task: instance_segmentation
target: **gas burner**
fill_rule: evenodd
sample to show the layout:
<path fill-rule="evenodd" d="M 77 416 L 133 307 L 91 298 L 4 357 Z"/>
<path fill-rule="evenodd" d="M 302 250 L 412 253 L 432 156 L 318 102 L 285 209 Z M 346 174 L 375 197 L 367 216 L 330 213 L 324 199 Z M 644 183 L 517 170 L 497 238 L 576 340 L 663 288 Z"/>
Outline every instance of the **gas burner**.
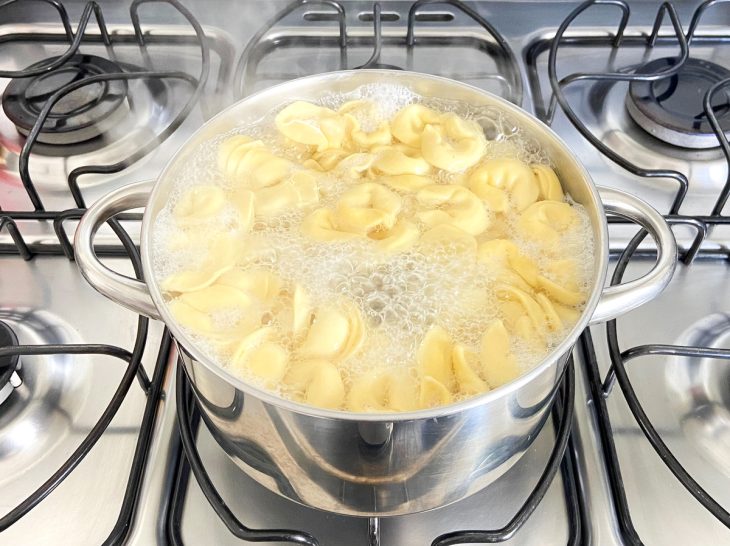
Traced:
<path fill-rule="evenodd" d="M 49 114 L 38 137 L 38 142 L 57 145 L 75 144 L 88 141 L 103 134 L 116 124 L 129 110 L 125 100 L 127 96 L 127 83 L 123 80 L 110 80 L 87 85 L 69 93 L 59 100 Z M 36 122 L 43 107 L 51 95 L 67 84 L 97 75 L 123 72 L 121 67 L 112 61 L 93 55 L 73 55 L 68 61 L 58 68 L 35 77 L 13 79 L 8 85 L 3 95 L 2 105 L 6 115 L 15 125 L 21 134 L 27 136 Z M 54 61 L 57 57 L 44 60 L 29 67 L 36 68 Z"/>
<path fill-rule="evenodd" d="M 20 378 L 18 374 L 20 367 L 19 355 L 12 355 L 10 356 L 0 357 L 0 405 L 9 397 L 13 390 L 21 384 Z M 10 347 L 18 345 L 18 340 L 14 332 L 10 326 L 4 322 L 0 320 L 0 347 Z"/>
<path fill-rule="evenodd" d="M 717 148 L 719 143 L 704 111 L 703 100 L 708 90 L 715 84 L 730 77 L 730 71 L 716 63 L 694 58 L 688 58 L 677 74 L 652 82 L 631 82 L 626 99 L 626 107 L 631 117 L 646 131 L 658 139 L 676 146 L 695 149 Z M 715 94 L 712 106 L 719 123 L 723 131 L 730 132 L 730 91 L 726 90 Z M 667 69 L 676 64 L 678 58 L 668 57 L 654 60 L 646 64 L 637 71 L 642 74 L 656 73 Z"/>
<path fill-rule="evenodd" d="M 712 462 L 723 474 L 730 475 L 730 462 L 727 455 L 730 450 L 730 392 L 727 387 L 730 383 L 730 362 L 711 358 L 697 358 L 675 357 L 666 367 L 667 379 L 674 411 L 682 428 L 689 437 L 703 459 Z M 691 325 L 680 337 L 678 341 L 681 345 L 726 349 L 730 349 L 730 314 L 718 313 L 707 316 Z"/>

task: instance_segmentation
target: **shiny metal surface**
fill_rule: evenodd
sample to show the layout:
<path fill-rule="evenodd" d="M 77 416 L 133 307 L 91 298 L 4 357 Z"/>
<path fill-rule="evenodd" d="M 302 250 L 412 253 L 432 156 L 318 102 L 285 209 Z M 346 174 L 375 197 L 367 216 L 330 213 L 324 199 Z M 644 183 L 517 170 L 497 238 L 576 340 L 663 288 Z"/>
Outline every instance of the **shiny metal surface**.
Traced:
<path fill-rule="evenodd" d="M 0 535 L 0 544 L 100 544 L 115 516 L 131 455 L 129 436 L 141 417 L 143 398 L 135 383 L 110 432 L 68 480 L 16 526 Z M 728 543 L 728 534 L 676 481 L 651 449 L 616 388 L 610 403 L 631 510 L 644 543 L 672 546 Z M 629 119 L 624 106 L 626 87 L 620 85 L 571 90 L 571 101 L 578 114 L 603 139 L 623 155 L 641 165 L 676 168 L 690 176 L 690 190 L 682 213 L 707 214 L 725 178 L 726 166 L 718 150 L 688 151 L 655 142 Z M 197 442 L 210 476 L 239 519 L 250 527 L 289 526 L 310 530 L 328 546 L 366 544 L 367 521 L 303 508 L 261 487 L 236 468 L 203 426 Z M 427 545 L 440 531 L 492 527 L 505 522 L 541 469 L 552 446 L 549 422 L 523 458 L 496 483 L 462 502 L 434 512 L 382 520 L 383 545 Z M 690 329 L 716 331 L 706 317 L 728 311 L 727 263 L 709 262 L 679 267 L 671 286 L 657 301 L 619 320 L 621 344 L 690 340 Z M 72 263 L 40 256 L 32 265 L 0 256 L 0 306 L 7 307 L 15 272 L 43 266 L 45 279 L 32 294 L 39 308 L 52 292 L 62 290 L 68 296 L 53 295 L 66 322 L 84 333 L 83 340 L 128 343 L 133 316 L 85 287 Z M 722 465 L 700 442 L 713 445 L 712 425 L 687 432 L 675 423 L 695 404 L 687 393 L 694 380 L 673 378 L 668 371 L 679 366 L 659 357 L 647 357 L 629 364 L 631 377 L 641 374 L 639 395 L 659 400 L 651 413 L 663 437 L 671 438 L 681 462 L 691 457 L 693 471 L 704 464 L 712 475 L 701 483 L 713 492 L 729 484 Z M 580 355 L 576 350 L 577 404 L 573 437 L 580 451 L 580 483 L 587 500 L 588 544 L 622 546 L 608 487 L 592 407 L 585 388 Z M 168 456 L 177 452 L 173 373 L 169 376 L 144 479 L 129 545 L 167 544 L 165 507 L 171 480 Z M 520 2 L 469 2 L 505 36 L 519 58 L 525 82 L 529 81 L 528 47 L 549 37 L 578 1 Z M 635 179 L 596 152 L 558 111 L 553 127 L 589 170 L 596 183 L 629 191 L 666 213 L 677 186 L 672 181 Z M 263 20 L 289 1 L 216 4 L 217 10 L 202 0 L 182 0 L 234 60 Z M 148 158 L 118 175 L 80 178 L 88 203 L 121 185 L 155 177 L 176 150 L 205 118 L 196 113 L 172 138 Z M 461 80 L 498 93 L 500 82 L 471 77 L 493 70 L 486 56 L 450 47 L 430 48 L 426 55 L 416 47 L 416 69 L 431 72 L 464 70 Z M 565 505 L 556 482 L 525 528 L 506 544 L 565 544 L 568 532 Z M 192 480 L 185 501 L 182 536 L 185 544 L 241 544 L 229 534 Z M 641 61 L 645 52 L 625 42 L 615 58 L 604 48 L 561 48 L 559 71 L 603 71 L 612 60 L 619 65 Z M 263 62 L 250 83 L 257 89 L 265 88 L 282 66 L 296 71 L 293 77 L 320 70 L 324 47 L 312 56 L 293 46 L 286 51 L 272 50 L 274 65 Z M 49 208 L 62 209 L 73 205 L 62 183 L 74 160 L 32 158 L 31 166 L 56 177 L 39 189 Z M 34 32 L 44 22 L 43 32 L 59 32 L 52 10 L 45 11 L 40 3 L 20 2 L 18 17 L 5 17 L 0 27 L 5 33 Z M 323 32 L 333 34 L 333 23 L 304 21 L 304 13 L 323 10 L 312 5 L 290 16 L 284 27 L 277 27 L 266 42 L 274 45 L 291 33 L 315 38 Z M 616 8 L 604 7 L 586 12 L 567 35 L 589 32 L 601 37 L 614 32 L 619 18 Z M 23 475 L 3 480 L 0 504 L 7 511 L 5 495 L 20 488 L 27 493 L 58 466 L 46 461 L 59 456 L 54 451 Z M 632 15 L 626 36 L 641 36 L 649 33 L 659 1 L 630 2 Z M 700 392 L 706 391 L 715 415 L 722 416 L 721 385 L 714 384 L 728 365 L 715 361 L 712 372 L 707 362 Z M 359 19 L 359 14 L 372 11 L 372 2 L 346 1 L 349 31 L 361 36 L 371 36 L 373 24 Z M 27 208 L 27 202 L 16 178 L 0 179 L 0 200 L 5 208 Z M 103 2 L 107 23 L 129 34 L 128 2 Z M 482 31 L 446 4 L 428 9 L 454 14 L 453 31 L 489 41 Z M 46 244 L 56 242 L 49 223 L 23 223 L 19 226 L 32 242 Z M 388 1 L 382 10 L 399 14 L 399 22 L 384 22 L 384 33 L 406 33 L 402 27 L 410 2 Z M 730 11 L 719 5 L 703 25 L 703 32 L 727 33 Z M 163 12 L 150 3 L 145 9 L 147 31 L 170 29 Z M 727 64 L 727 49 L 692 44 L 693 55 Z M 611 224 L 610 248 L 619 250 L 636 231 Z M 609 367 L 602 325 L 592 327 L 603 373 Z M 351 67 L 365 61 L 372 52 L 366 44 L 349 48 Z M 452 36 L 450 23 L 428 22 L 416 31 Z M 548 96 L 546 53 L 538 55 L 536 65 L 544 96 Z M 686 26 L 699 0 L 674 3 Z M 0 165 L 8 158 L 10 175 L 18 153 L 0 145 Z M 715 246 L 727 244 L 730 229 L 720 227 L 711 234 Z M 85 2 L 65 0 L 72 21 L 76 21 Z M 678 242 L 686 245 L 695 232 L 674 225 Z M 534 113 L 536 101 L 527 83 L 523 107 Z M 101 376 L 103 388 L 92 390 L 88 406 L 110 388 Z M 26 49 L 4 57 L 3 63 L 22 62 Z M 638 262 L 629 271 L 635 275 L 647 270 L 651 264 Z M 665 56 L 677 50 L 659 44 L 655 56 Z M 168 50 L 160 66 L 182 52 Z M 97 241 L 112 241 L 113 235 L 102 232 Z M 666 413 L 676 426 L 662 428 Z M 404 56 L 401 49 L 392 46 L 392 55 Z M 79 284 L 60 289 L 63 280 Z M 1 231 L 0 242 L 8 242 L 7 232 Z M 720 334 L 715 343 L 728 347 Z M 90 44 L 88 52 L 102 50 Z M 671 387 L 671 396 L 659 392 Z"/>
<path fill-rule="evenodd" d="M 149 181 L 127 185 L 99 199 L 87 213 L 76 229 L 74 240 L 75 258 L 85 279 L 101 293 L 110 299 L 132 311 L 153 318 L 161 318 L 151 298 L 146 283 L 113 271 L 107 267 L 97 258 L 93 247 L 96 234 L 100 227 L 110 218 L 118 213 L 143 206 L 147 203 L 153 184 Z"/>
<path fill-rule="evenodd" d="M 108 403 L 124 371 L 124 363 L 112 357 L 64 356 L 22 357 L 22 383 L 0 407 L 0 513 L 5 514 L 48 478 L 83 440 Z M 27 263 L 16 256 L 0 256 L 0 319 L 12 326 L 21 343 L 107 343 L 131 349 L 138 317 L 95 293 L 79 275 L 75 264 L 62 257 L 40 257 Z M 50 495 L 29 514 L 0 535 L 0 544 L 46 545 L 51 544 L 99 544 L 106 538 L 115 522 L 124 492 L 146 397 L 135 381 L 112 424 L 81 465 Z M 152 372 L 162 329 L 161 324 L 151 324 L 143 365 L 148 373 Z M 107 262 L 111 267 L 129 273 L 131 269 L 125 259 L 114 259 Z"/>
<path fill-rule="evenodd" d="M 163 171 L 150 196 L 143 221 L 142 256 L 146 283 L 157 311 L 182 345 L 181 354 L 204 417 L 215 438 L 244 471 L 274 491 L 304 505 L 351 515 L 399 515 L 441 507 L 471 495 L 499 477 L 519 459 L 542 426 L 569 351 L 597 307 L 600 321 L 642 304 L 660 292 L 670 279 L 676 262 L 676 247 L 671 231 L 660 214 L 630 195 L 612 190 L 605 191 L 613 211 L 641 221 L 657 239 L 660 252 L 656 266 L 645 276 L 618 287 L 602 289 L 607 255 L 606 226 L 600 199 L 587 173 L 562 143 L 549 130 L 521 110 L 495 96 L 451 80 L 407 72 L 368 70 L 312 76 L 275 86 L 231 106 L 201 128 Z M 424 97 L 445 97 L 500 111 L 550 155 L 567 192 L 586 208 L 592 221 L 596 248 L 596 271 L 584 315 L 565 340 L 532 371 L 508 385 L 453 406 L 403 414 L 367 415 L 324 410 L 286 401 L 242 382 L 209 360 L 187 337 L 170 316 L 152 271 L 149 249 L 155 220 L 187 159 L 200 144 L 293 99 L 316 100 L 324 93 L 344 93 L 379 82 L 401 85 Z M 97 263 L 91 246 L 94 231 L 112 215 L 143 203 L 146 184 L 121 189 L 91 206 L 78 226 L 75 243 L 79 268 L 96 289 L 128 307 L 149 314 L 149 301 L 141 284 L 108 271 Z"/>
<path fill-rule="evenodd" d="M 707 361 L 675 357 L 647 356 L 630 361 L 627 369 L 636 393 L 658 432 L 693 477 L 723 506 L 730 507 L 729 473 L 727 463 L 727 394 L 730 390 L 730 363 L 722 360 Z M 639 429 L 619 388 L 615 386 L 607 401 L 629 506 L 638 533 L 645 544 L 677 545 L 694 544 L 726 544 L 729 540 L 728 530 L 688 494 L 658 457 Z M 701 338 L 710 346 L 730 348 L 724 313 L 730 308 L 730 268 L 727 262 L 708 261 L 680 267 L 664 293 L 655 300 L 618 320 L 618 338 L 622 348 L 649 343 L 684 343 Z M 605 327 L 591 327 L 602 373 L 606 373 L 610 362 L 605 337 Z M 629 266 L 627 276 L 639 275 L 648 264 L 639 261 Z M 582 443 L 588 450 L 599 441 L 592 428 Z M 597 519 L 607 504 L 596 502 L 596 510 L 591 512 Z M 598 482 L 588 475 L 588 483 Z"/>
<path fill-rule="evenodd" d="M 652 236 L 656 242 L 658 255 L 656 264 L 645 274 L 639 278 L 614 286 L 605 287 L 590 320 L 592 324 L 603 322 L 619 316 L 648 302 L 658 296 L 671 280 L 677 261 L 677 248 L 673 233 L 660 214 L 653 208 L 629 194 L 608 188 L 599 187 L 599 191 L 605 210 L 609 213 L 625 217 L 644 227 Z"/>
<path fill-rule="evenodd" d="M 382 546 L 425 546 L 441 533 L 468 528 L 497 528 L 503 525 L 515 514 L 535 483 L 546 462 L 544 455 L 552 449 L 554 436 L 551 426 L 545 426 L 523 457 L 507 473 L 484 490 L 451 506 L 419 514 L 380 519 L 380 536 Z M 253 528 L 291 527 L 311 532 L 320 542 L 321 546 L 368 546 L 368 521 L 364 518 L 349 517 L 316 510 L 295 504 L 268 490 L 242 472 L 225 453 L 203 424 L 198 435 L 197 445 L 218 491 L 236 516 Z M 521 530 L 511 539 L 503 543 L 509 546 L 538 546 L 566 544 L 569 536 L 568 518 L 565 506 L 562 477 L 558 474 L 543 501 Z M 188 485 L 182 521 L 181 536 L 185 544 L 241 545 L 239 541 L 228 532 L 208 504 L 194 479 Z"/>

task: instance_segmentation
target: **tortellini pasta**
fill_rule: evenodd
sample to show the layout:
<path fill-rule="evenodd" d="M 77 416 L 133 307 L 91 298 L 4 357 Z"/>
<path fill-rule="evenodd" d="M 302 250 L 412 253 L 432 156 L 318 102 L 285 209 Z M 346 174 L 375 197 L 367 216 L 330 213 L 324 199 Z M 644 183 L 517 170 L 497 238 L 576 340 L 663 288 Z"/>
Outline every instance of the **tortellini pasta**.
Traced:
<path fill-rule="evenodd" d="M 236 135 L 223 142 L 219 150 L 218 162 L 220 170 L 227 178 L 235 183 L 230 200 L 239 213 L 242 227 L 246 230 L 250 229 L 255 216 L 271 217 L 291 208 L 308 206 L 318 202 L 319 198 L 318 182 L 314 171 L 326 170 L 315 162 L 315 168 L 309 171 L 301 170 L 291 162 L 274 154 L 260 141 L 254 141 L 242 135 Z M 222 189 L 212 185 L 211 190 L 216 190 L 215 199 L 225 202 L 225 195 Z M 192 208 L 182 198 L 176 210 L 185 205 L 184 210 Z M 207 195 L 202 197 L 211 200 Z"/>
<path fill-rule="evenodd" d="M 478 197 L 466 188 L 456 185 L 435 184 L 421 189 L 416 196 L 420 204 L 430 207 L 434 207 L 429 210 L 420 212 L 417 215 L 420 220 L 430 227 L 446 224 L 456 227 L 472 235 L 479 235 L 489 226 L 489 217 Z"/>
<path fill-rule="evenodd" d="M 282 135 L 297 143 L 315 147 L 318 152 L 331 148 L 340 148 L 347 136 L 349 121 L 343 116 L 330 109 L 303 101 L 296 101 L 283 109 L 275 118 L 275 125 Z"/>
<path fill-rule="evenodd" d="M 162 247 L 172 255 L 160 284 L 174 322 L 204 344 L 230 373 L 296 401 L 324 408 L 360 412 L 411 412 L 458 402 L 513 381 L 532 364 L 521 355 L 544 356 L 579 319 L 588 294 L 589 272 L 568 243 L 587 231 L 587 223 L 565 192 L 553 168 L 510 157 L 496 157 L 478 122 L 414 102 L 394 113 L 372 99 L 356 99 L 332 108 L 296 100 L 273 115 L 274 136 L 228 135 L 218 144 L 212 178 L 180 189 L 167 211 L 174 233 Z M 184 255 L 200 256 L 195 262 L 177 268 Z"/>
<path fill-rule="evenodd" d="M 508 207 L 504 197 L 506 195 L 514 208 L 518 211 L 523 211 L 537 200 L 540 194 L 540 189 L 532 169 L 524 163 L 516 159 L 501 158 L 488 160 L 481 164 L 470 176 L 468 182 L 469 188 L 491 206 L 493 211 L 502 212 Z"/>
<path fill-rule="evenodd" d="M 433 166 L 451 172 L 462 171 L 476 164 L 484 154 L 486 147 L 486 140 L 480 126 L 475 121 L 468 121 L 452 113 L 447 113 L 442 116 L 439 124 L 429 124 L 425 126 L 421 136 L 421 151 L 425 159 Z"/>
<path fill-rule="evenodd" d="M 525 239 L 539 245 L 544 249 L 554 252 L 558 251 L 557 246 L 560 242 L 561 236 L 579 221 L 578 216 L 573 207 L 569 203 L 552 201 L 539 201 L 527 207 L 518 219 L 518 230 Z"/>

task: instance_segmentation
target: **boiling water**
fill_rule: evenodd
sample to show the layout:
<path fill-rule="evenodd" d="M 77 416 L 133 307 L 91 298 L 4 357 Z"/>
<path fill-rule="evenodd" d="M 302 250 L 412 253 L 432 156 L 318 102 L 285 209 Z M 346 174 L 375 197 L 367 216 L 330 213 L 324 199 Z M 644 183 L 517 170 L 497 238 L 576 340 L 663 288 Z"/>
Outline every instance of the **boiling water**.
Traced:
<path fill-rule="evenodd" d="M 301 285 L 310 296 L 314 308 L 346 298 L 355 303 L 363 317 L 367 332 L 362 349 L 339 365 L 346 385 L 365 370 L 407 368 L 415 375 L 415 354 L 425 334 L 438 323 L 459 343 L 478 352 L 480 339 L 488 323 L 498 317 L 497 298 L 493 288 L 496 270 L 451 247 L 430 247 L 425 252 L 416 245 L 412 250 L 386 255 L 366 239 L 338 243 L 313 241 L 299 230 L 303 217 L 319 207 L 334 208 L 342 192 L 353 184 L 334 172 L 322 173 L 320 202 L 306 210 L 294 210 L 265 222 L 256 221 L 250 237 L 260 240 L 263 251 L 248 267 L 272 269 L 282 280 L 284 286 Z M 217 151 L 222 141 L 237 133 L 262 140 L 274 153 L 300 163 L 309 156 L 303 147 L 286 143 L 274 128 L 274 111 L 256 123 L 225 134 L 201 145 L 186 161 L 186 170 L 180 173 L 165 209 L 157 216 L 153 234 L 154 273 L 159 282 L 177 271 L 194 269 L 205 261 L 208 243 L 217 234 L 237 229 L 234 209 L 228 207 L 216 220 L 183 236 L 170 214 L 182 193 L 197 184 L 229 186 L 217 166 Z M 485 158 L 513 157 L 529 164 L 551 165 L 546 153 L 506 116 L 493 108 L 478 108 L 458 102 L 418 97 L 406 88 L 392 85 L 363 86 L 351 94 L 323 96 L 319 104 L 336 109 L 348 100 L 371 98 L 380 109 L 358 120 L 365 131 L 373 129 L 410 103 L 418 102 L 441 112 L 452 111 L 481 125 L 489 142 Z M 581 268 L 579 276 L 587 295 L 593 274 L 593 240 L 590 220 L 581 205 L 571 203 L 580 216 L 580 225 L 561 240 L 562 258 L 578 258 Z M 546 265 L 557 257 L 543 255 L 537 246 L 521 240 L 512 222 L 506 221 L 477 239 L 508 237 L 545 272 Z M 543 349 L 513 337 L 513 351 L 525 371 L 536 364 L 565 337 L 566 331 L 552 333 Z M 253 310 L 231 310 L 216 314 L 212 319 L 219 328 L 228 328 Z M 191 333 L 203 351 L 225 368 L 231 356 Z M 277 328 L 280 344 L 291 349 L 298 343 L 283 328 Z M 416 206 L 414 194 L 402 193 L 403 211 L 409 216 Z M 436 181 L 455 182 L 463 175 L 436 171 Z M 277 327 L 276 314 L 267 314 L 266 321 Z M 243 376 L 247 381 L 256 382 L 256 377 Z"/>

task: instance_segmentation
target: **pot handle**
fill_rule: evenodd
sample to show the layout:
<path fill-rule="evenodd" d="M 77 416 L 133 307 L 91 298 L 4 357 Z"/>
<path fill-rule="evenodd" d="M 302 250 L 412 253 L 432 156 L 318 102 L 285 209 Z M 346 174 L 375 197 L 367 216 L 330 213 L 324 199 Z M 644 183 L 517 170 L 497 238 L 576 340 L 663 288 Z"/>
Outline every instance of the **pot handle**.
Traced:
<path fill-rule="evenodd" d="M 666 221 L 658 211 L 642 200 L 628 193 L 600 186 L 598 189 L 606 211 L 624 217 L 637 223 L 646 229 L 656 242 L 658 255 L 656 263 L 650 271 L 640 278 L 617 285 L 604 288 L 590 322 L 592 324 L 607 321 L 636 308 L 658 296 L 670 282 L 676 266 L 678 253 L 674 235 Z"/>
<path fill-rule="evenodd" d="M 156 319 L 160 316 L 152 300 L 146 283 L 123 275 L 113 271 L 101 263 L 93 250 L 93 239 L 100 226 L 116 214 L 128 210 L 146 206 L 155 181 L 146 181 L 128 185 L 114 191 L 96 201 L 86 212 L 81 219 L 76 230 L 74 240 L 75 259 L 83 276 L 96 290 L 108 298 L 137 313 Z"/>

